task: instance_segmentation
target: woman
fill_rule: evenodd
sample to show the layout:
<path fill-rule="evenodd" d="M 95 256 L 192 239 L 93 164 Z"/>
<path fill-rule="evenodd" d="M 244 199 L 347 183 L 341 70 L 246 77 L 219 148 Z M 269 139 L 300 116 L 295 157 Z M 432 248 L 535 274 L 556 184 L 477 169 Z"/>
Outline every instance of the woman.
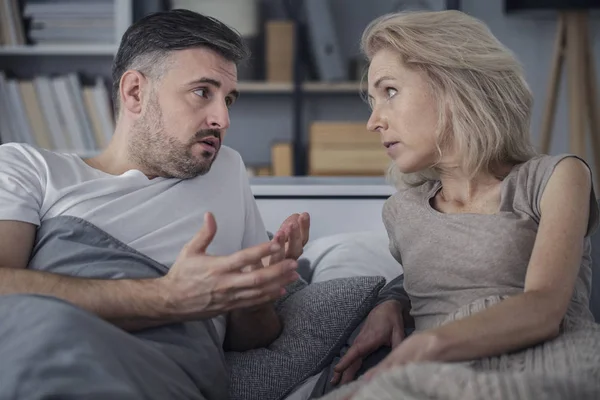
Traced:
<path fill-rule="evenodd" d="M 363 34 L 362 47 L 369 61 L 368 88 L 372 112 L 367 128 L 379 135 L 393 163 L 391 174 L 400 189 L 384 205 L 383 218 L 389 235 L 391 252 L 404 267 L 404 287 L 409 298 L 416 331 L 405 339 L 403 334 L 405 305 L 391 300 L 374 308 L 350 350 L 337 365 L 333 382 L 343 387 L 325 398 L 343 398 L 355 392 L 354 399 L 381 398 L 494 398 L 527 398 L 528 391 L 540 390 L 536 396 L 570 393 L 600 393 L 598 374 L 592 379 L 585 374 L 600 372 L 600 332 L 588 308 L 591 268 L 589 236 L 598 225 L 598 211 L 590 170 L 584 160 L 569 154 L 553 156 L 536 154 L 529 140 L 532 97 L 518 62 L 480 21 L 456 11 L 406 13 L 386 16 L 374 21 Z M 393 348 L 389 355 L 354 384 L 340 385 L 353 379 L 363 357 L 385 344 Z M 584 375 L 574 378 L 574 371 L 583 367 Z M 561 367 L 567 358 L 576 366 Z M 519 374 L 500 374 L 509 370 Z"/>

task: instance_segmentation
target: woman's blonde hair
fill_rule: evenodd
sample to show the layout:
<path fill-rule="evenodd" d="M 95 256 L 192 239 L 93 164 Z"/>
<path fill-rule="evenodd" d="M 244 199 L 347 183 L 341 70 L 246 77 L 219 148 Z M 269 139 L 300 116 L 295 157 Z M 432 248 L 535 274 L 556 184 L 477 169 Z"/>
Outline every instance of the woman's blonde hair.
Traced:
<path fill-rule="evenodd" d="M 405 65 L 425 72 L 429 80 L 433 96 L 437 99 L 440 113 L 438 121 L 437 144 L 439 156 L 451 144 L 460 156 L 462 170 L 472 176 L 480 172 L 494 172 L 494 166 L 504 163 L 516 164 L 528 160 L 536 154 L 530 140 L 530 125 L 533 96 L 525 80 L 521 65 L 507 48 L 501 44 L 482 22 L 461 12 L 449 10 L 436 12 L 406 12 L 383 16 L 375 20 L 366 28 L 361 41 L 361 48 L 369 62 L 380 49 L 388 49 L 396 52 Z M 393 163 L 387 175 L 396 186 L 417 186 L 429 180 L 439 180 L 439 171 L 433 166 L 426 170 L 403 175 Z"/>

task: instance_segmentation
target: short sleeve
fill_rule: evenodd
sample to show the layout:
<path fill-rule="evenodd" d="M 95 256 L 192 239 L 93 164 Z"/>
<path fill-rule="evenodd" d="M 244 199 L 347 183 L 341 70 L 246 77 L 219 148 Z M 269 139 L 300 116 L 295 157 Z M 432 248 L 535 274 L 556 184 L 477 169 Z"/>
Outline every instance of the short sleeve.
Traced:
<path fill-rule="evenodd" d="M 13 220 L 31 223 L 36 225 L 40 225 L 40 212 L 43 200 L 43 181 L 39 168 L 36 168 L 36 158 L 31 149 L 23 145 L 9 143 L 0 146 L 0 220 Z"/>
<path fill-rule="evenodd" d="M 389 249 L 392 256 L 402 265 L 402 260 L 400 251 L 396 237 L 395 232 L 395 221 L 397 217 L 394 209 L 395 197 L 393 196 L 386 200 L 383 206 L 382 213 L 382 217 L 383 223 L 386 229 L 389 240 Z"/>
<path fill-rule="evenodd" d="M 247 248 L 269 241 L 269 238 L 263 220 L 252 192 L 245 166 L 240 156 L 239 160 L 240 168 L 240 184 L 242 188 L 243 203 L 245 208 L 245 225 L 242 244 L 242 248 Z"/>
<path fill-rule="evenodd" d="M 538 222 L 541 220 L 541 200 L 546 186 L 559 162 L 567 158 L 572 157 L 579 159 L 590 169 L 590 173 L 593 173 L 587 162 L 580 157 L 573 154 L 561 154 L 550 156 L 542 156 L 536 159 L 528 166 L 527 177 L 527 192 L 532 210 Z M 597 199 L 594 188 L 592 183 L 590 194 L 590 205 L 588 225 L 586 233 L 586 237 L 590 235 L 598 228 L 600 212 Z M 594 182 L 593 176 L 591 181 Z"/>

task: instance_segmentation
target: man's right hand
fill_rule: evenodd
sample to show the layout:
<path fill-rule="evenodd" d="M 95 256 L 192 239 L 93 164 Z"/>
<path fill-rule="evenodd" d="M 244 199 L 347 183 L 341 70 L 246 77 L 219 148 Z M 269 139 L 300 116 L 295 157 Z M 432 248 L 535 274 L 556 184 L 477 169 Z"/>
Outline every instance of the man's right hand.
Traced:
<path fill-rule="evenodd" d="M 262 265 L 261 259 L 276 253 L 281 245 L 273 241 L 239 251 L 227 256 L 212 256 L 207 254 L 206 250 L 216 234 L 216 223 L 212 213 L 206 213 L 202 228 L 184 247 L 167 275 L 160 279 L 159 286 L 166 310 L 167 318 L 184 319 L 199 319 L 210 318 L 237 309 L 251 307 L 274 301 L 285 293 L 284 287 L 298 278 L 296 271 L 297 263 L 293 260 L 284 260 L 264 268 L 245 268 L 251 266 Z"/>
<path fill-rule="evenodd" d="M 339 383 L 344 384 L 352 381 L 356 373 L 360 368 L 364 358 L 383 346 L 389 346 L 394 349 L 405 338 L 401 304 L 394 300 L 389 300 L 377 306 L 370 312 L 364 325 L 348 351 L 341 359 L 334 369 L 334 375 L 330 383 L 336 385 Z"/>

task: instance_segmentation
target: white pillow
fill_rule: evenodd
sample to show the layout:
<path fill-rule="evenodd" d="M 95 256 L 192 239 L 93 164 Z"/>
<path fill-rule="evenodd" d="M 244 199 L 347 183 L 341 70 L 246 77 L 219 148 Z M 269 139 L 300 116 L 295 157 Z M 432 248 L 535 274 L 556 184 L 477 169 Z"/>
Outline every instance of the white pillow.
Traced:
<path fill-rule="evenodd" d="M 389 250 L 389 240 L 386 232 L 374 231 L 345 233 L 322 237 L 308 243 L 301 258 L 309 261 L 312 274 L 311 282 L 319 282 L 338 278 L 356 276 L 383 276 L 388 282 L 403 273 L 402 266 L 392 256 Z"/>

